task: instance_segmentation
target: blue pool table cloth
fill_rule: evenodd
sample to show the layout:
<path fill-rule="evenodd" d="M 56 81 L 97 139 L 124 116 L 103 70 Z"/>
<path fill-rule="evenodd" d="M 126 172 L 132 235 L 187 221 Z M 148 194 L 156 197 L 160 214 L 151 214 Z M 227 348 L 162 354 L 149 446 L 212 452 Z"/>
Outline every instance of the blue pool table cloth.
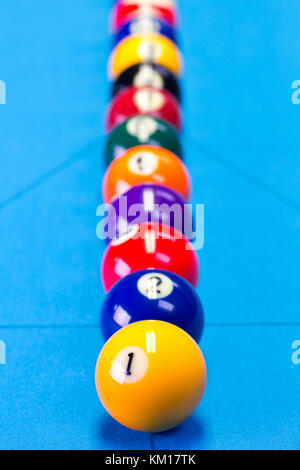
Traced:
<path fill-rule="evenodd" d="M 165 433 L 150 435 L 127 430 L 112 420 L 99 403 L 94 386 L 94 369 L 97 356 L 103 343 L 99 326 L 99 314 L 104 295 L 99 278 L 99 267 L 105 245 L 96 238 L 96 208 L 101 200 L 101 182 L 104 172 L 102 151 L 105 140 L 103 121 L 111 90 L 106 79 L 106 66 L 111 44 L 107 26 L 111 0 L 26 0 L 13 0 L 0 7 L 0 80 L 5 81 L 7 89 L 6 105 L 0 105 L 0 343 L 6 347 L 5 364 L 0 364 L 0 449 L 300 449 L 300 364 L 292 358 L 294 341 L 300 340 L 299 252 L 300 212 L 300 107 L 292 103 L 292 82 L 300 78 L 299 46 L 300 42 L 300 8 L 298 0 L 263 2 L 256 0 L 198 0 L 180 1 L 180 42 L 186 62 L 183 82 L 185 127 L 183 134 L 186 162 L 194 177 L 193 203 L 205 203 L 205 245 L 199 253 L 201 276 L 198 291 L 205 309 L 206 325 L 201 345 L 208 364 L 208 385 L 204 399 L 193 417 L 176 429 Z"/>

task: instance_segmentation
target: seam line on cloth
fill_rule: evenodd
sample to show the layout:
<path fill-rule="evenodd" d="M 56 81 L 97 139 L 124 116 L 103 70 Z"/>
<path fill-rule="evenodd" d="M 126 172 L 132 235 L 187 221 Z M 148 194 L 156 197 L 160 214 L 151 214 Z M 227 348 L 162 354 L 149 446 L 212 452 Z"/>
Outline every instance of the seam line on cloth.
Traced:
<path fill-rule="evenodd" d="M 213 152 L 203 146 L 203 144 L 196 139 L 193 135 L 190 135 L 192 141 L 194 141 L 199 149 L 205 156 L 228 169 L 232 173 L 246 180 L 253 185 L 254 185 L 275 198 L 284 204 L 300 213 L 300 204 L 295 201 L 264 182 L 250 173 L 224 158 L 219 156 Z"/>
<path fill-rule="evenodd" d="M 81 324 L 83 325 L 77 324 L 52 324 L 21 324 L 17 325 L 0 325 L 0 329 L 3 330 L 31 329 L 82 329 L 99 329 L 99 324 Z M 300 326 L 300 322 L 283 322 L 281 323 L 271 322 L 259 323 L 251 322 L 249 323 L 206 323 L 205 326 L 209 328 L 230 327 L 281 327 L 296 326 Z"/>
<path fill-rule="evenodd" d="M 12 195 L 5 199 L 0 202 L 0 212 L 8 207 L 15 202 L 21 199 L 29 193 L 33 191 L 41 186 L 71 166 L 78 161 L 86 158 L 89 151 L 95 144 L 99 142 L 99 136 L 91 141 L 86 145 L 74 153 L 69 157 L 65 160 L 47 171 L 32 182 L 26 185 Z"/>

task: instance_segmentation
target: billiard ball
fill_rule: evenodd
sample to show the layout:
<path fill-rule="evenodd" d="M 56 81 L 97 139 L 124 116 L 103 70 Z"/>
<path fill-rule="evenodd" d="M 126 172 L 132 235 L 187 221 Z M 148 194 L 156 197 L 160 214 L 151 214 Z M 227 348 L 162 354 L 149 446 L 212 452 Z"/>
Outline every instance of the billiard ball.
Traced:
<path fill-rule="evenodd" d="M 146 114 L 156 118 L 162 119 L 174 127 L 178 131 L 180 131 L 182 126 L 181 110 L 178 102 L 167 90 L 160 90 L 150 87 L 146 87 L 138 88 L 130 87 L 119 93 L 115 96 L 111 102 L 107 112 L 106 125 L 107 131 L 110 132 L 115 127 L 134 115 L 141 114 Z"/>
<path fill-rule="evenodd" d="M 101 221 L 99 226 L 97 226 L 97 233 L 100 239 L 106 240 L 108 242 L 125 234 L 129 229 L 131 225 L 143 222 L 159 222 L 172 227 L 182 233 L 190 240 L 194 240 L 192 212 L 181 196 L 170 188 L 161 185 L 151 184 L 139 184 L 132 187 L 121 196 L 114 199 L 107 209 L 107 216 L 105 220 Z"/>
<path fill-rule="evenodd" d="M 165 36 L 157 34 L 149 34 L 145 35 L 139 35 L 126 38 L 116 45 L 110 56 L 108 66 L 108 76 L 113 81 L 125 70 L 134 65 L 141 63 L 154 63 L 163 66 L 172 72 L 176 77 L 180 76 L 182 68 L 182 59 L 180 51 L 174 43 Z"/>
<path fill-rule="evenodd" d="M 137 1 L 133 2 L 129 0 L 120 0 L 112 10 L 110 23 L 112 31 L 116 32 L 122 28 L 125 23 L 139 16 L 155 16 L 163 20 L 173 28 L 177 28 L 177 19 L 176 10 L 169 0 L 165 0 L 159 2 L 156 0 L 139 2 Z"/>
<path fill-rule="evenodd" d="M 204 317 L 202 305 L 198 296 L 194 288 L 185 280 L 179 276 L 173 273 L 161 270 L 150 269 L 136 272 L 127 276 L 114 285 L 106 296 L 104 302 L 101 314 L 101 323 L 102 331 L 105 341 L 109 339 L 115 332 L 131 323 L 144 320 L 159 320 L 168 322 L 174 324 L 183 329 L 198 343 L 202 335 L 204 322 Z"/>
<path fill-rule="evenodd" d="M 115 46 L 125 38 L 129 36 L 151 34 L 159 34 L 168 37 L 172 42 L 177 43 L 177 36 L 174 28 L 170 27 L 164 20 L 154 16 L 138 16 L 124 24 L 122 28 L 117 32 L 115 36 L 113 45 Z"/>
<path fill-rule="evenodd" d="M 152 117 L 148 115 L 136 115 L 114 128 L 112 132 L 108 136 L 104 153 L 106 166 L 108 166 L 114 158 L 117 158 L 124 154 L 127 149 L 140 145 L 147 145 L 163 147 L 176 154 L 179 158 L 183 159 L 183 150 L 181 145 L 179 136 L 175 129 L 164 121 Z"/>
<path fill-rule="evenodd" d="M 170 71 L 164 67 L 156 64 L 144 63 L 146 64 L 139 64 L 132 66 L 124 71 L 116 80 L 113 85 L 112 94 L 114 96 L 121 91 L 129 87 L 142 88 L 140 87 L 149 86 L 160 90 L 165 89 L 168 91 L 179 101 L 181 100 L 181 95 L 178 81 Z"/>
<path fill-rule="evenodd" d="M 164 185 L 178 192 L 186 201 L 189 198 L 191 185 L 189 174 L 183 162 L 173 153 L 161 147 L 143 146 L 139 146 L 127 150 L 122 156 L 112 161 L 105 174 L 103 180 L 102 189 L 103 199 L 105 203 L 109 203 L 116 197 L 122 194 L 134 185 L 145 183 L 151 183 Z"/>
<path fill-rule="evenodd" d="M 101 269 L 101 274 L 103 286 L 106 292 L 119 280 L 133 272 L 149 268 L 166 270 L 177 274 L 185 279 L 196 287 L 199 275 L 199 264 L 198 259 L 192 245 L 183 234 L 171 227 L 160 223 L 150 222 L 130 226 L 128 232 L 110 243 L 106 249 L 102 260 Z"/>
<path fill-rule="evenodd" d="M 108 413 L 119 423 L 133 430 L 145 432 L 162 432 L 175 427 L 183 422 L 195 411 L 203 396 L 206 386 L 207 374 L 205 360 L 197 343 L 182 329 L 170 323 L 154 320 L 146 320 L 131 324 L 121 329 L 110 338 L 101 351 L 96 366 L 95 379 L 97 391 L 101 402 Z"/>

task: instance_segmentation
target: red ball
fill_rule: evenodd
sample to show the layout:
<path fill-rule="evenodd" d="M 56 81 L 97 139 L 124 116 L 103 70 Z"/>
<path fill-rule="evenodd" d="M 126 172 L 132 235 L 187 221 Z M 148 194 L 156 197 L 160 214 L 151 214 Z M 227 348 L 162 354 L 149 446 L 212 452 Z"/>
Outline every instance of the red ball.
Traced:
<path fill-rule="evenodd" d="M 115 127 L 134 115 L 142 114 L 149 115 L 155 118 L 162 119 L 180 131 L 182 126 L 181 110 L 178 102 L 168 90 L 159 90 L 148 86 L 139 88 L 129 87 L 115 96 L 110 105 L 108 110 L 106 123 L 107 131 L 109 132 Z"/>
<path fill-rule="evenodd" d="M 148 268 L 163 269 L 177 274 L 187 280 L 196 288 L 199 275 L 199 262 L 191 243 L 180 232 L 173 228 L 163 224 L 151 222 L 151 223 L 146 222 L 138 225 L 131 226 L 128 232 L 110 243 L 106 250 L 102 261 L 101 272 L 103 286 L 106 292 L 118 281 L 131 273 Z"/>
<path fill-rule="evenodd" d="M 154 16 L 159 18 L 165 21 L 173 28 L 177 28 L 177 19 L 176 10 L 172 4 L 174 2 L 166 2 L 165 6 L 159 5 L 159 2 L 156 1 L 150 2 L 146 5 L 142 2 L 136 1 L 129 1 L 119 0 L 115 6 L 112 12 L 111 21 L 111 27 L 114 32 L 118 31 L 125 23 L 139 16 Z M 168 3 L 171 5 L 167 5 Z"/>

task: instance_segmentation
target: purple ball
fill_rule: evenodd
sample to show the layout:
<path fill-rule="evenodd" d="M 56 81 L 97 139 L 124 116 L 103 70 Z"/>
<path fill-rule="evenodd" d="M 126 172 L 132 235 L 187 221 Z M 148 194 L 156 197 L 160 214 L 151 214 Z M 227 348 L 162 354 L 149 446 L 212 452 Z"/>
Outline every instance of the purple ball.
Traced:
<path fill-rule="evenodd" d="M 129 231 L 131 226 L 144 222 L 158 222 L 173 227 L 190 239 L 192 232 L 192 214 L 190 208 L 182 197 L 176 192 L 166 186 L 151 184 L 140 184 L 132 187 L 126 192 L 117 198 L 110 204 L 106 205 L 107 210 L 107 214 L 106 222 L 103 226 L 105 235 L 100 238 L 105 238 L 108 242 L 125 234 Z"/>

